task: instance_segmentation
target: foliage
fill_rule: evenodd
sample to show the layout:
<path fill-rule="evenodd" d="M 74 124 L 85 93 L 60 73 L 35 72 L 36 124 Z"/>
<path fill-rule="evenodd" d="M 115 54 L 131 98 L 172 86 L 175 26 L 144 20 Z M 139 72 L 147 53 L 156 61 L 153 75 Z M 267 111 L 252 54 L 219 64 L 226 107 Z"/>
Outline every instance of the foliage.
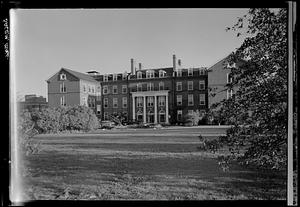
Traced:
<path fill-rule="evenodd" d="M 197 111 L 193 111 L 192 113 L 186 115 L 185 118 L 185 122 L 187 123 L 191 123 L 191 125 L 195 126 L 199 125 L 200 121 L 205 120 L 205 115 L 203 115 L 199 110 L 195 110 Z"/>
<path fill-rule="evenodd" d="M 235 25 L 227 30 L 238 31 L 237 36 L 243 35 L 247 36 L 241 46 L 229 56 L 226 65 L 241 62 L 238 67 L 230 67 L 233 81 L 226 85 L 227 89 L 234 89 L 234 94 L 232 98 L 225 100 L 214 106 L 214 109 L 218 108 L 219 115 L 225 119 L 230 124 L 234 124 L 232 128 L 227 131 L 227 138 L 226 143 L 230 147 L 232 154 L 241 154 L 241 150 L 245 150 L 242 162 L 246 164 L 252 163 L 261 167 L 265 167 L 275 169 L 284 168 L 286 165 L 287 119 L 287 23 L 287 13 L 286 9 L 271 10 L 269 9 L 250 9 L 248 14 L 239 19 Z M 241 33 L 242 29 L 246 32 Z"/>
<path fill-rule="evenodd" d="M 110 118 L 111 120 L 112 121 L 118 125 L 123 125 L 127 123 L 127 114 L 123 112 L 119 112 L 121 113 L 113 113 Z"/>

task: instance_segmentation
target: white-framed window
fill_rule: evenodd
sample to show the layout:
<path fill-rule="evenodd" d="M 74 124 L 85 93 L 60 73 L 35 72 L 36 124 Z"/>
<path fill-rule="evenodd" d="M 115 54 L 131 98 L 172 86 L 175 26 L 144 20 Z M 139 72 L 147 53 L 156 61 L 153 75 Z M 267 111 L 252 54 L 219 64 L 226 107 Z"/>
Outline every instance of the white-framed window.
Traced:
<path fill-rule="evenodd" d="M 108 112 L 104 112 L 104 120 L 108 120 Z"/>
<path fill-rule="evenodd" d="M 127 97 L 123 97 L 122 100 L 122 106 L 123 108 L 127 108 Z"/>
<path fill-rule="evenodd" d="M 176 82 L 176 90 L 178 91 L 182 91 L 182 82 Z"/>
<path fill-rule="evenodd" d="M 88 85 L 88 90 L 89 94 L 91 91 L 91 87 L 92 86 Z"/>
<path fill-rule="evenodd" d="M 85 106 L 87 106 L 87 101 L 86 97 L 83 97 L 82 100 L 82 104 Z"/>
<path fill-rule="evenodd" d="M 103 94 L 105 94 L 103 95 L 108 94 L 108 86 L 106 85 L 107 86 L 103 86 Z"/>
<path fill-rule="evenodd" d="M 205 75 L 205 69 L 201 68 L 199 68 L 199 75 Z"/>
<path fill-rule="evenodd" d="M 127 93 L 127 85 L 122 85 L 122 93 L 125 94 Z"/>
<path fill-rule="evenodd" d="M 231 89 L 227 89 L 227 99 L 231 98 L 233 95 L 233 90 Z"/>
<path fill-rule="evenodd" d="M 95 86 L 91 86 L 93 87 L 91 88 L 93 95 L 95 92 Z"/>
<path fill-rule="evenodd" d="M 108 75 L 104 75 L 103 77 L 104 77 L 103 81 L 106 82 L 108 82 Z"/>
<path fill-rule="evenodd" d="M 205 94 L 199 94 L 199 104 L 201 105 L 205 105 Z"/>
<path fill-rule="evenodd" d="M 97 101 L 101 101 L 101 94 L 102 93 L 98 92 L 96 94 L 96 99 Z"/>
<path fill-rule="evenodd" d="M 118 98 L 113 98 L 113 108 L 118 108 Z"/>
<path fill-rule="evenodd" d="M 188 90 L 193 90 L 193 81 L 188 81 Z"/>
<path fill-rule="evenodd" d="M 60 85 L 60 92 L 62 93 L 66 93 L 66 87 L 63 81 Z"/>
<path fill-rule="evenodd" d="M 182 104 L 182 95 L 178 95 L 177 94 L 176 99 L 177 106 L 181 106 Z"/>
<path fill-rule="evenodd" d="M 139 83 L 137 85 L 137 90 L 138 92 L 142 91 L 142 85 L 143 84 Z"/>
<path fill-rule="evenodd" d="M 153 91 L 154 89 L 154 84 L 152 83 L 147 83 L 147 91 Z"/>
<path fill-rule="evenodd" d="M 182 110 L 177 110 L 177 121 L 181 121 L 182 119 Z"/>
<path fill-rule="evenodd" d="M 125 80 L 127 79 L 127 73 L 123 73 L 122 75 L 122 79 Z"/>
<path fill-rule="evenodd" d="M 118 74 L 113 74 L 113 81 L 117 81 Z"/>
<path fill-rule="evenodd" d="M 60 75 L 60 80 L 66 80 L 66 74 L 62 73 Z"/>
<path fill-rule="evenodd" d="M 193 68 L 189 68 L 188 71 L 188 76 L 193 76 Z"/>
<path fill-rule="evenodd" d="M 158 105 L 161 106 L 165 106 L 165 96 L 158 96 Z"/>
<path fill-rule="evenodd" d="M 232 83 L 233 79 L 231 73 L 227 73 L 227 83 Z"/>
<path fill-rule="evenodd" d="M 159 70 L 159 78 L 165 77 L 165 71 L 163 70 Z"/>
<path fill-rule="evenodd" d="M 160 82 L 159 85 L 159 90 L 164 90 L 164 82 Z"/>
<path fill-rule="evenodd" d="M 97 112 L 97 114 L 101 114 L 101 105 L 97 104 L 96 110 Z"/>
<path fill-rule="evenodd" d="M 137 106 L 139 107 L 143 107 L 143 97 L 137 97 Z"/>
<path fill-rule="evenodd" d="M 199 80 L 199 90 L 204 90 L 205 88 L 205 81 L 203 80 Z"/>
<path fill-rule="evenodd" d="M 113 85 L 113 94 L 117 94 L 118 92 L 118 90 L 117 85 Z"/>
<path fill-rule="evenodd" d="M 193 106 L 194 104 L 194 98 L 193 94 L 188 94 L 188 106 Z"/>
<path fill-rule="evenodd" d="M 142 73 L 143 72 L 139 71 L 135 74 L 137 74 L 137 79 L 142 79 Z"/>
<path fill-rule="evenodd" d="M 104 98 L 104 108 L 108 108 L 108 98 Z"/>
<path fill-rule="evenodd" d="M 83 92 L 86 92 L 86 86 L 87 85 L 83 84 Z"/>
<path fill-rule="evenodd" d="M 176 71 L 177 77 L 182 77 L 182 69 L 177 69 L 177 73 Z"/>
<path fill-rule="evenodd" d="M 66 106 L 65 96 L 62 96 L 60 99 L 61 106 Z"/>
<path fill-rule="evenodd" d="M 154 98 L 152 96 L 148 96 L 150 97 L 147 97 L 147 106 L 150 107 L 154 106 Z"/>
<path fill-rule="evenodd" d="M 154 71 L 153 70 L 150 70 L 146 71 L 146 78 L 154 78 Z"/>

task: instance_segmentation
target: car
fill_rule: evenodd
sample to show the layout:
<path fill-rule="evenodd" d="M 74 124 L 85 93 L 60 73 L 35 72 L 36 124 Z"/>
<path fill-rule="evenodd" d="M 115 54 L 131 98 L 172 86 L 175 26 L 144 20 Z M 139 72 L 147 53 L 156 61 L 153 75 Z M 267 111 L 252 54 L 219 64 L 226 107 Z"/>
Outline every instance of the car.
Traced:
<path fill-rule="evenodd" d="M 111 121 L 101 121 L 100 124 L 100 128 L 103 129 L 111 129 L 115 127 L 115 123 Z"/>

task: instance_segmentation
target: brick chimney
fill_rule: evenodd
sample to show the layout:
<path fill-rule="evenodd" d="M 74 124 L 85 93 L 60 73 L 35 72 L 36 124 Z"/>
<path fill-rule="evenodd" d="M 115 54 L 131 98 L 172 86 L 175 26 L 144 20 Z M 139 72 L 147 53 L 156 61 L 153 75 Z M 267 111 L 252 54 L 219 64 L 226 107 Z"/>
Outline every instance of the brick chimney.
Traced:
<path fill-rule="evenodd" d="M 181 64 L 181 59 L 178 59 L 178 65 L 180 68 Z"/>
<path fill-rule="evenodd" d="M 142 70 L 142 65 L 143 64 L 139 63 L 139 70 Z"/>
<path fill-rule="evenodd" d="M 135 75 L 135 71 L 136 73 L 135 68 L 135 63 L 133 58 L 131 58 L 131 74 L 134 75 Z"/>
<path fill-rule="evenodd" d="M 173 58 L 173 70 L 176 71 L 176 55 L 174 53 Z"/>

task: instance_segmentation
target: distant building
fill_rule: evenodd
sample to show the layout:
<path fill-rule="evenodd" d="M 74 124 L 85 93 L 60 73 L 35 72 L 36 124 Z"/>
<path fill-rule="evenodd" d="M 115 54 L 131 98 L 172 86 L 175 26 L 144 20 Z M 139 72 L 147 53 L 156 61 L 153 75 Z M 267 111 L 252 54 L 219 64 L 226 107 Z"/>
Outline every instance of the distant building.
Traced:
<path fill-rule="evenodd" d="M 34 94 L 30 94 L 32 95 L 25 95 L 25 101 L 21 102 L 19 102 L 19 109 L 21 110 L 26 109 L 30 111 L 37 109 L 39 110 L 40 109 L 48 107 L 48 104 L 46 100 L 47 99 L 42 96 L 37 96 Z"/>

